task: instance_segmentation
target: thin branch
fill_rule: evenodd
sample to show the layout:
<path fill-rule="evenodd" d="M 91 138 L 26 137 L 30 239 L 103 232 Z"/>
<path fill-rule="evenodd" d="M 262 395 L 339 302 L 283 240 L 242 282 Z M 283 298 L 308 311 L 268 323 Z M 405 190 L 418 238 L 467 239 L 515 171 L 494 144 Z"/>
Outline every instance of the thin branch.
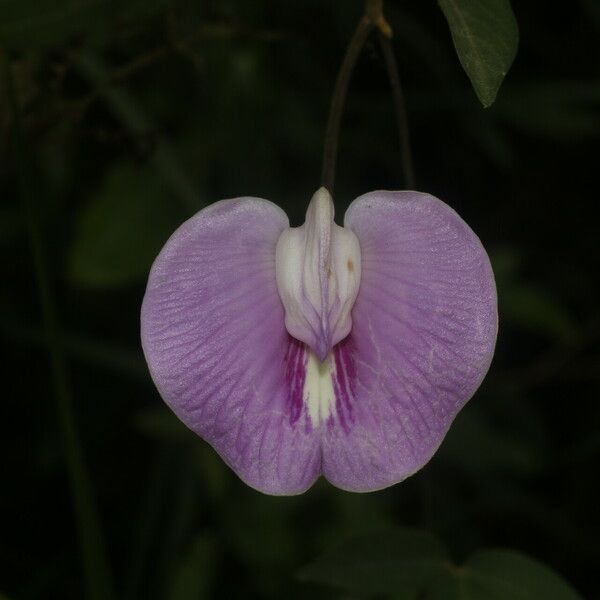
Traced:
<path fill-rule="evenodd" d="M 401 157 L 406 188 L 410 190 L 415 189 L 415 178 L 408 120 L 405 100 L 400 80 L 398 67 L 390 38 L 379 31 L 378 39 L 385 63 L 392 92 L 396 116 L 399 137 L 401 149 Z"/>
<path fill-rule="evenodd" d="M 384 36 L 391 39 L 393 35 L 393 32 L 391 27 L 385 18 L 383 11 L 383 0 L 366 0 L 365 8 L 365 12 L 367 16 Z"/>
<path fill-rule="evenodd" d="M 336 165 L 342 117 L 350 80 L 358 58 L 366 41 L 373 30 L 378 29 L 378 37 L 392 91 L 401 149 L 402 164 L 406 187 L 410 189 L 415 189 L 415 179 L 409 129 L 404 96 L 401 85 L 396 61 L 391 42 L 393 32 L 383 13 L 383 0 L 365 0 L 365 12 L 349 44 L 337 77 L 331 102 L 324 143 L 321 184 L 333 194 Z"/>
<path fill-rule="evenodd" d="M 358 58 L 366 41 L 375 26 L 371 19 L 366 14 L 360 21 L 349 44 L 337 77 L 330 107 L 325 137 L 322 168 L 322 184 L 332 195 L 334 184 L 337 154 L 342 117 L 350 80 Z"/>

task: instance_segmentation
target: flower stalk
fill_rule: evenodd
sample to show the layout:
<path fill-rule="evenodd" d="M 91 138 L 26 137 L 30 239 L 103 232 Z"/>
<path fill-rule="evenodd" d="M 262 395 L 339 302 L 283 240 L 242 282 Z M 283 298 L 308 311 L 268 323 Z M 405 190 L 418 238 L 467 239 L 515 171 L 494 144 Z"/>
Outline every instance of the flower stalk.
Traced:
<path fill-rule="evenodd" d="M 333 196 L 336 165 L 342 117 L 351 78 L 359 57 L 366 42 L 375 29 L 376 30 L 392 91 L 401 149 L 403 170 L 407 189 L 415 189 L 415 180 L 409 130 L 404 96 L 401 85 L 398 69 L 391 42 L 393 32 L 383 13 L 383 0 L 366 0 L 365 11 L 350 41 L 336 79 L 326 129 L 323 155 L 321 183 Z"/>
<path fill-rule="evenodd" d="M 356 64 L 365 43 L 373 29 L 374 25 L 370 18 L 365 14 L 360 21 L 351 39 L 337 77 L 331 102 L 325 137 L 322 168 L 322 185 L 333 195 L 334 182 L 341 123 L 344 108 L 350 80 Z"/>

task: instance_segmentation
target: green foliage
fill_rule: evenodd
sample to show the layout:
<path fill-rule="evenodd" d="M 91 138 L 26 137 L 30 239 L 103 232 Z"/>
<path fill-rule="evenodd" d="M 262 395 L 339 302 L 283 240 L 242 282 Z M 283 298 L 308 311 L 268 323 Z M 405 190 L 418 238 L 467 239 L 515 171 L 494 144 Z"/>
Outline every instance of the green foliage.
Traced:
<path fill-rule="evenodd" d="M 352 539 L 327 553 L 300 571 L 299 578 L 304 581 L 335 587 L 350 593 L 368 597 L 383 597 L 401 600 L 506 600 L 581 600 L 580 596 L 558 575 L 542 564 L 517 552 L 502 550 L 486 550 L 475 553 L 460 567 L 451 562 L 443 545 L 432 534 L 408 529 L 393 529 L 382 532 L 367 534 Z"/>
<path fill-rule="evenodd" d="M 463 580 L 461 600 L 549 600 L 582 600 L 581 596 L 573 590 L 565 580 L 543 564 L 517 552 L 498 549 L 477 552 L 467 559 L 461 571 Z"/>
<path fill-rule="evenodd" d="M 448 22 L 459 59 L 468 76 L 479 99 L 485 108 L 494 102 L 500 86 L 516 55 L 518 43 L 518 27 L 509 0 L 437 0 Z"/>
<path fill-rule="evenodd" d="M 299 576 L 304 581 L 324 584 L 344 589 L 351 593 L 392 595 L 403 600 L 410 600 L 417 597 L 425 588 L 431 595 L 453 586 L 452 576 L 448 568 L 449 558 L 443 545 L 431 534 L 417 530 L 394 528 L 389 530 L 359 536 L 325 554 L 319 559 L 300 571 Z M 432 598 L 443 598 L 434 594 Z"/>
<path fill-rule="evenodd" d="M 76 284 L 93 287 L 111 287 L 134 283 L 141 280 L 146 276 L 154 258 L 178 222 L 178 214 L 169 195 L 153 172 L 143 168 L 137 169 L 130 165 L 118 165 L 108 173 L 100 188 L 84 208 L 77 221 L 75 236 L 69 258 L 69 275 Z"/>

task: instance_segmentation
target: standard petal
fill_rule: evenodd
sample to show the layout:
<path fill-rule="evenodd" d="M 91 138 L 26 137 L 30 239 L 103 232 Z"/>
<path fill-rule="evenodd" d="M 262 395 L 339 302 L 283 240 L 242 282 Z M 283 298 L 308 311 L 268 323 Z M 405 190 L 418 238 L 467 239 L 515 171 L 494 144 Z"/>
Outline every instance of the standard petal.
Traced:
<path fill-rule="evenodd" d="M 420 469 L 436 451 L 456 414 L 478 388 L 490 365 L 497 333 L 497 301 L 494 279 L 488 257 L 476 235 L 450 207 L 430 195 L 414 192 L 373 192 L 360 197 L 351 204 L 345 216 L 345 226 L 357 233 L 362 253 L 362 276 L 359 293 L 352 314 L 353 328 L 350 336 L 335 348 L 338 377 L 344 385 L 337 384 L 339 426 L 329 426 L 323 438 L 323 474 L 335 485 L 351 491 L 371 491 L 397 483 Z"/>
<path fill-rule="evenodd" d="M 141 313 L 142 345 L 154 381 L 164 400 L 184 423 L 211 444 L 222 457 L 247 484 L 266 493 L 293 494 L 306 490 L 320 473 L 320 440 L 299 416 L 297 392 L 292 388 L 302 376 L 303 364 L 289 366 L 295 345 L 285 329 L 283 308 L 278 294 L 275 275 L 275 250 L 278 237 L 289 224 L 285 213 L 271 202 L 253 197 L 218 202 L 201 211 L 182 225 L 168 241 L 152 267 Z"/>

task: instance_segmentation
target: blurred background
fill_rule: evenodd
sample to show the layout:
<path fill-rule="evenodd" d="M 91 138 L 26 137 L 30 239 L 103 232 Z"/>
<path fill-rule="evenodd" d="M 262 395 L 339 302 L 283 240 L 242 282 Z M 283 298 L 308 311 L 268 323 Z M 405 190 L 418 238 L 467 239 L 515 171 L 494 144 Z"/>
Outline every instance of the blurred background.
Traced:
<path fill-rule="evenodd" d="M 562 574 L 585 598 L 599 598 L 600 383 L 599 238 L 596 180 L 600 145 L 600 3 L 590 0 L 551 4 L 527 0 L 512 3 L 521 31 L 519 53 L 493 107 L 482 109 L 458 61 L 444 17 L 434 1 L 390 0 L 385 3 L 407 101 L 418 188 L 442 198 L 461 214 L 481 238 L 492 258 L 499 290 L 500 330 L 495 360 L 482 387 L 459 416 L 437 455 L 423 471 L 393 488 L 363 496 L 342 492 L 321 481 L 301 497 L 270 498 L 244 486 L 205 443 L 188 432 L 165 408 L 148 375 L 139 342 L 139 312 L 149 266 L 167 237 L 187 217 L 215 200 L 245 195 L 265 197 L 283 206 L 297 225 L 319 183 L 322 144 L 331 92 L 343 53 L 362 11 L 362 2 L 306 0 L 302 2 L 153 0 L 145 1 L 3 0 L 0 4 L 0 52 L 13 73 L 12 102 L 5 68 L 0 81 L 0 328 L 4 389 L 0 406 L 0 591 L 13 599 L 82 598 L 86 587 L 82 559 L 125 598 L 329 598 L 334 593 L 296 579 L 298 569 L 350 535 L 390 525 L 417 527 L 439 535 L 457 561 L 482 546 L 506 546 L 529 554 Z M 342 128 L 335 197 L 339 217 L 353 198 L 372 189 L 402 189 L 404 184 L 392 102 L 379 47 L 370 41 L 356 68 Z M 75 514 L 73 497 L 86 499 L 88 488 L 100 515 Z M 79 448 L 90 476 L 89 489 L 79 467 Z M 82 547 L 77 534 L 78 518 L 88 528 Z M 98 549 L 104 539 L 108 566 Z"/>

